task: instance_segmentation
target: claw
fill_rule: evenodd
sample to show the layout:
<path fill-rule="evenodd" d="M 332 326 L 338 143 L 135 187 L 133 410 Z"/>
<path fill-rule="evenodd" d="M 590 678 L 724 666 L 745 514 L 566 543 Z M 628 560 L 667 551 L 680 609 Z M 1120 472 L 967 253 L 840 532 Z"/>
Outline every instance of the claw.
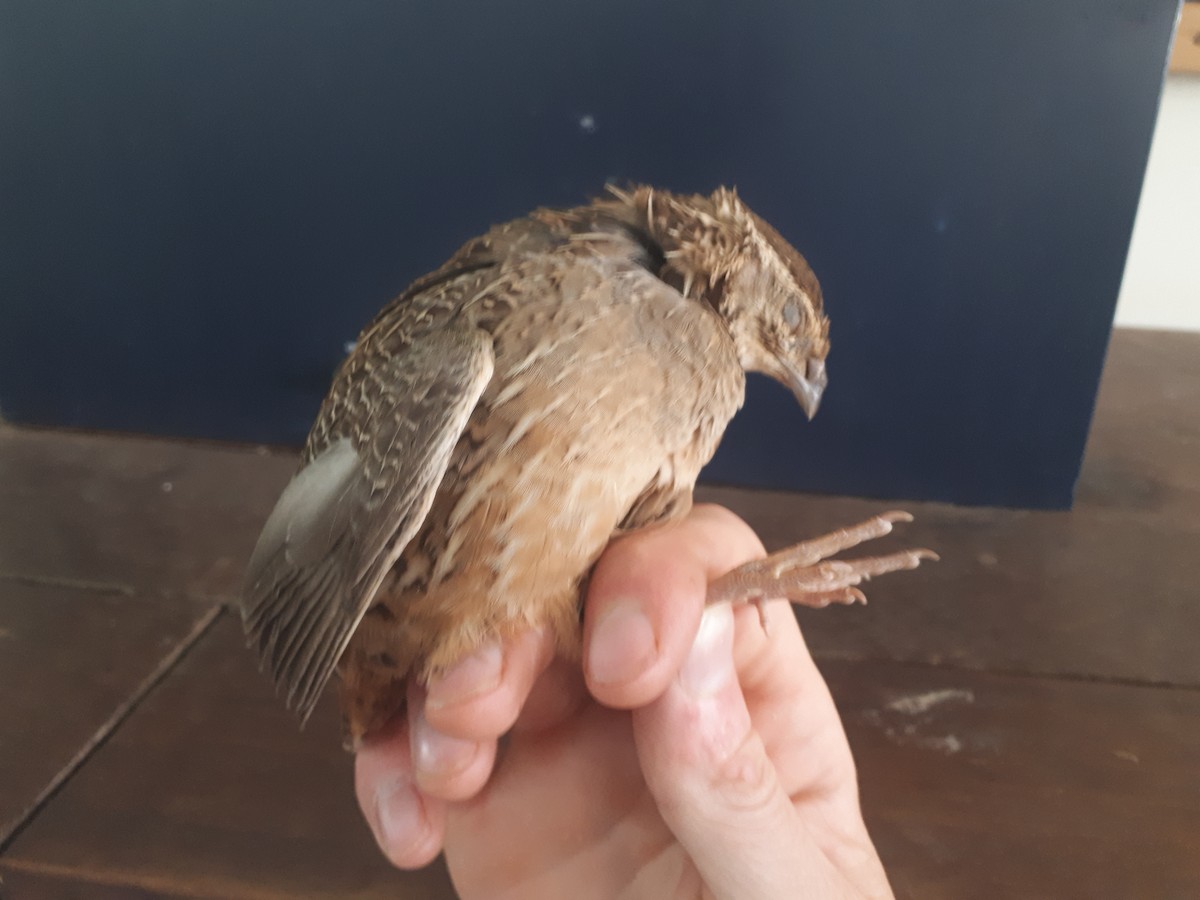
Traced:
<path fill-rule="evenodd" d="M 763 596 L 759 596 L 751 601 L 758 611 L 760 625 L 765 635 L 770 637 L 770 626 L 767 611 L 767 599 Z"/>
<path fill-rule="evenodd" d="M 866 521 L 799 544 L 759 560 L 748 563 L 719 578 L 709 586 L 708 602 L 753 602 L 758 607 L 761 622 L 766 630 L 765 600 L 769 597 L 782 596 L 795 603 L 818 607 L 834 602 L 849 604 L 856 602 L 867 603 L 866 595 L 855 586 L 887 572 L 917 568 L 923 560 L 937 561 L 940 557 L 931 550 L 923 548 L 902 551 L 882 556 L 845 560 L 827 558 L 841 551 L 891 532 L 894 523 L 911 522 L 914 518 L 907 512 L 897 510 L 886 512 Z"/>

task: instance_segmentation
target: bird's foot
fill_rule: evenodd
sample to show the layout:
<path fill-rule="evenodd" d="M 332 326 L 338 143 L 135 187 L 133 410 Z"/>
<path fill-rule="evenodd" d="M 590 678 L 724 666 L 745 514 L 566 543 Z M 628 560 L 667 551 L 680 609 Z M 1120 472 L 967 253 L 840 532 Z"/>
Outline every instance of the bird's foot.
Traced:
<path fill-rule="evenodd" d="M 708 587 L 707 603 L 742 602 L 754 604 L 758 609 L 764 630 L 767 626 L 764 607 L 767 600 L 780 596 L 800 605 L 819 608 L 835 603 L 850 604 L 856 602 L 866 603 L 866 595 L 856 586 L 872 577 L 894 571 L 916 568 L 923 559 L 938 560 L 937 554 L 927 549 L 912 549 L 881 556 L 847 560 L 831 560 L 826 558 L 863 542 L 891 533 L 894 523 L 912 521 L 912 515 L 894 510 L 861 523 L 790 547 L 759 560 L 749 562 L 720 577 Z"/>

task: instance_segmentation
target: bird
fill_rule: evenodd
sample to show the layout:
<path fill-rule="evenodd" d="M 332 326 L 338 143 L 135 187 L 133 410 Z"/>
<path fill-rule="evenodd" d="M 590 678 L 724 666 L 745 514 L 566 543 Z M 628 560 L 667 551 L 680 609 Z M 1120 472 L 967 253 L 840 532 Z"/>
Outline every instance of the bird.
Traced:
<path fill-rule="evenodd" d="M 466 242 L 443 266 L 415 281 L 370 321 L 337 371 L 304 446 L 297 472 L 268 518 L 250 560 L 240 605 L 248 644 L 303 724 L 336 672 L 347 743 L 358 746 L 404 708 L 408 682 L 431 678 L 485 643 L 528 628 L 548 628 L 561 656 L 580 658 L 581 599 L 591 568 L 613 537 L 679 520 L 691 508 L 696 480 L 745 398 L 746 372 L 761 372 L 789 387 L 807 417 L 815 415 L 827 383 L 829 326 L 819 282 L 804 257 L 727 187 L 702 196 L 631 184 L 567 209 L 541 208 Z M 826 559 L 912 518 L 892 511 L 738 568 L 710 585 L 708 602 L 753 602 L 780 596 L 812 607 L 866 600 L 857 585 L 868 578 L 937 557 L 924 548 L 857 560 Z"/>

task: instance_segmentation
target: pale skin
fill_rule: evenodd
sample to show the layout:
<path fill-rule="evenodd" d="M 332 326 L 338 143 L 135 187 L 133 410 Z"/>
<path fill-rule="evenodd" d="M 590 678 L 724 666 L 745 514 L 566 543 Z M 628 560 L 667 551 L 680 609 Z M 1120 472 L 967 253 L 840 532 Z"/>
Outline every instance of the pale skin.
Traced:
<path fill-rule="evenodd" d="M 767 603 L 768 633 L 753 606 L 705 605 L 706 585 L 728 570 L 765 554 L 750 526 L 723 508 L 701 505 L 677 525 L 640 532 L 612 543 L 596 567 L 585 604 L 583 667 L 554 659 L 550 636 L 530 632 L 482 649 L 436 680 L 410 692 L 408 717 L 358 750 L 355 793 L 386 857 L 402 869 L 422 866 L 444 851 L 457 890 L 463 898 L 725 898 L 741 900 L 892 897 L 887 878 L 861 817 L 854 764 L 839 717 L 785 600 Z"/>

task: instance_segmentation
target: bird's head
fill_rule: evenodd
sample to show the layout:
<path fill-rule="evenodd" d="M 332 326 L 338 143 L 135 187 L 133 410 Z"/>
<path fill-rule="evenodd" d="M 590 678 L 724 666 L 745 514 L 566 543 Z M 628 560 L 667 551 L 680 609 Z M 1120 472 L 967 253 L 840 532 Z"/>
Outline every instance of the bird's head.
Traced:
<path fill-rule="evenodd" d="M 720 188 L 710 196 L 683 197 L 643 188 L 636 193 L 638 205 L 646 204 L 645 213 L 651 232 L 664 248 L 665 276 L 687 296 L 705 298 L 725 320 L 734 339 L 743 369 L 769 375 L 790 389 L 810 419 L 816 412 L 827 381 L 825 362 L 829 349 L 829 321 L 824 312 L 820 284 L 804 258 L 776 230 L 750 210 L 731 189 Z"/>

